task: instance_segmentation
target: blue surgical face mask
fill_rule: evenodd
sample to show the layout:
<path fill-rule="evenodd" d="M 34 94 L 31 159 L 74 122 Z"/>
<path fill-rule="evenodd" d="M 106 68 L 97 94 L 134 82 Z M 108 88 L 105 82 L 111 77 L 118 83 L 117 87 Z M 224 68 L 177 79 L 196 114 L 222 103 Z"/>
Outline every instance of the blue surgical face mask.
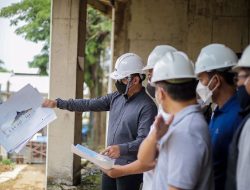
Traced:
<path fill-rule="evenodd" d="M 237 92 L 237 98 L 240 104 L 240 106 L 243 110 L 247 108 L 250 104 L 250 95 L 247 93 L 246 88 L 244 85 L 242 85 L 238 87 Z"/>

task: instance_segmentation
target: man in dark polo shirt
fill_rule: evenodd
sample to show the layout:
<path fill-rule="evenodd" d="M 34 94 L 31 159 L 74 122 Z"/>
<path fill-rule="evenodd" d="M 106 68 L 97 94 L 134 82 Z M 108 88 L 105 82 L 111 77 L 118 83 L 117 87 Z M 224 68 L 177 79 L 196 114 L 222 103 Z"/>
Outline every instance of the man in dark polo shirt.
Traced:
<path fill-rule="evenodd" d="M 144 138 L 146 137 L 157 113 L 157 108 L 154 102 L 147 94 L 144 87 L 142 86 L 142 82 L 145 78 L 145 75 L 142 70 L 144 66 L 141 58 L 137 55 L 133 53 L 126 53 L 118 58 L 115 65 L 115 71 L 111 74 L 111 78 L 115 80 L 115 84 L 117 91 L 98 98 L 90 99 L 75 99 L 63 100 L 59 98 L 55 100 L 45 100 L 43 106 L 47 107 L 65 109 L 71 111 L 85 112 L 86 111 L 110 111 L 109 119 L 107 147 L 102 153 L 105 154 L 114 159 L 116 159 L 115 164 L 121 165 L 125 165 L 136 160 L 139 147 Z M 102 175 L 102 190 L 124 190 L 131 189 L 135 190 L 139 189 L 142 181 L 142 174 L 131 175 L 118 178 L 111 178 L 105 174 Z"/>
<path fill-rule="evenodd" d="M 228 47 L 222 44 L 210 44 L 202 48 L 195 64 L 195 74 L 197 75 L 199 82 L 196 91 L 204 103 L 214 103 L 217 105 L 212 115 L 209 125 L 209 130 L 211 138 L 213 157 L 213 166 L 214 174 L 215 190 L 224 190 L 225 186 L 227 167 L 227 163 L 229 146 L 232 140 L 232 138 L 242 119 L 239 114 L 240 110 L 240 104 L 237 98 L 236 89 L 234 78 L 235 74 L 231 72 L 231 68 L 236 65 L 238 59 L 234 51 Z"/>

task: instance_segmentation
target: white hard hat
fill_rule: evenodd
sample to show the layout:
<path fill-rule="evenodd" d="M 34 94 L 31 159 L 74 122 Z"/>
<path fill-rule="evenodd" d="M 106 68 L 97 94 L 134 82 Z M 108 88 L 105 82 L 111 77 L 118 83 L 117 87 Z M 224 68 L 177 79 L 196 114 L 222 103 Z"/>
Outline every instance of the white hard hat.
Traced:
<path fill-rule="evenodd" d="M 144 71 L 146 70 L 153 69 L 157 61 L 164 55 L 168 52 L 172 52 L 177 51 L 174 47 L 167 45 L 159 45 L 155 47 L 149 55 L 148 57 L 147 64 L 143 69 Z"/>
<path fill-rule="evenodd" d="M 194 73 L 194 67 L 192 62 L 185 53 L 180 51 L 175 51 L 177 52 L 169 52 L 158 61 L 155 66 L 153 71 L 153 75 L 151 80 L 154 85 L 156 83 L 154 82 L 165 81 L 174 81 L 176 78 L 177 80 L 182 81 L 178 79 L 189 79 L 196 78 L 195 74 Z"/>
<path fill-rule="evenodd" d="M 244 51 L 242 55 L 240 60 L 239 60 L 237 65 L 234 67 L 233 66 L 233 70 L 236 70 L 240 68 L 250 68 L 250 45 L 248 45 Z"/>
<path fill-rule="evenodd" d="M 136 74 L 136 73 L 140 74 L 144 74 L 143 70 L 142 70 L 144 66 L 142 59 L 137 55 L 133 53 L 128 53 L 124 54 L 118 58 L 115 64 L 115 68 L 114 72 L 111 73 L 110 77 L 115 80 L 119 80 L 129 76 L 132 74 Z"/>
<path fill-rule="evenodd" d="M 231 49 L 226 46 L 222 44 L 210 44 L 202 49 L 199 55 L 195 64 L 195 74 L 199 74 L 203 72 L 210 72 L 208 71 L 223 69 L 235 66 L 238 60 L 237 55 Z"/>

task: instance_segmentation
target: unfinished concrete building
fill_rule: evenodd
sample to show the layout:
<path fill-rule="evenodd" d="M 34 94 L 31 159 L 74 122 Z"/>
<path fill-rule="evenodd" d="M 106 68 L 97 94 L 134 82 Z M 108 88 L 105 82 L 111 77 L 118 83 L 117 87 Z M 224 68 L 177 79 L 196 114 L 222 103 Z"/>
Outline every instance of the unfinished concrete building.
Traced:
<path fill-rule="evenodd" d="M 233 49 L 236 53 L 241 53 L 245 47 L 249 44 L 250 28 L 250 0 L 138 0 L 52 0 L 52 24 L 51 43 L 50 72 L 50 98 L 55 98 L 59 96 L 66 99 L 71 98 L 82 98 L 82 87 L 83 81 L 82 74 L 84 66 L 84 53 L 86 26 L 86 9 L 87 3 L 112 18 L 113 25 L 112 34 L 112 55 L 114 60 L 120 55 L 126 52 L 133 52 L 138 54 L 146 61 L 148 55 L 154 46 L 162 44 L 169 44 L 185 52 L 194 60 L 195 60 L 201 48 L 207 44 L 215 42 L 225 44 Z M 80 177 L 80 158 L 72 154 L 70 150 L 71 144 L 81 143 L 81 114 L 56 110 L 58 118 L 48 129 L 47 170 L 47 183 L 61 183 L 71 185 L 79 183 Z"/>

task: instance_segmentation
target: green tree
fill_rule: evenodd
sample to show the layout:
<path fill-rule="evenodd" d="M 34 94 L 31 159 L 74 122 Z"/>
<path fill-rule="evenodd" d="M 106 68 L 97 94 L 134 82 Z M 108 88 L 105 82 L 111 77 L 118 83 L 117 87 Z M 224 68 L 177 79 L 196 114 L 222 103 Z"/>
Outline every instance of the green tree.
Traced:
<path fill-rule="evenodd" d="M 87 14 L 87 29 L 86 44 L 85 51 L 86 55 L 85 64 L 84 80 L 87 84 L 90 89 L 95 91 L 91 93 L 94 97 L 95 96 L 101 95 L 101 91 L 94 87 L 98 86 L 99 79 L 103 78 L 103 72 L 100 66 L 100 59 L 110 42 L 110 37 L 111 23 L 110 19 L 109 19 L 98 11 L 89 6 L 88 5 Z"/>
<path fill-rule="evenodd" d="M 110 19 L 105 16 L 98 11 L 94 9 L 90 6 L 88 6 L 87 13 L 87 26 L 86 24 L 87 31 L 85 52 L 86 56 L 84 68 L 84 80 L 88 86 L 90 90 L 90 94 L 91 98 L 97 97 L 102 95 L 108 91 L 103 84 L 103 71 L 100 65 L 100 59 L 103 55 L 107 47 L 110 43 L 110 39 L 111 23 Z M 92 139 L 94 143 L 94 147 L 96 145 L 104 144 L 105 140 L 105 132 L 106 118 L 106 114 L 102 112 L 94 112 L 91 120 L 93 124 Z"/>
<path fill-rule="evenodd" d="M 4 63 L 1 59 L 0 61 L 0 72 L 6 72 L 8 71 L 4 68 L 3 67 Z"/>
<path fill-rule="evenodd" d="M 20 2 L 11 4 L 11 5 L 1 9 L 0 13 L 0 17 L 10 18 L 10 25 L 17 27 L 15 31 L 17 35 L 22 35 L 25 39 L 36 43 L 39 42 L 43 42 L 44 44 L 40 54 L 35 56 L 33 60 L 28 64 L 32 67 L 39 68 L 41 75 L 47 75 L 47 70 L 49 58 L 50 17 L 50 0 L 23 0 Z M 87 16 L 87 24 L 86 47 L 86 55 L 84 77 L 85 81 L 90 89 L 96 86 L 97 78 L 102 76 L 102 72 L 98 64 L 100 62 L 100 58 L 101 54 L 104 50 L 109 42 L 110 37 L 111 23 L 110 19 L 109 19 L 98 11 L 89 6 L 88 5 Z M 95 95 L 101 94 L 97 92 L 92 95 Z"/>
<path fill-rule="evenodd" d="M 15 34 L 23 36 L 27 40 L 37 43 L 38 42 L 44 42 L 43 47 L 40 54 L 36 55 L 30 63 L 29 61 L 29 67 L 39 68 L 39 73 L 42 75 L 48 75 L 47 71 L 49 51 L 49 47 L 50 25 L 50 0 L 24 0 L 17 3 L 14 3 L 6 7 L 1 9 L 0 13 L 0 17 L 10 18 L 10 26 L 16 26 Z"/>

